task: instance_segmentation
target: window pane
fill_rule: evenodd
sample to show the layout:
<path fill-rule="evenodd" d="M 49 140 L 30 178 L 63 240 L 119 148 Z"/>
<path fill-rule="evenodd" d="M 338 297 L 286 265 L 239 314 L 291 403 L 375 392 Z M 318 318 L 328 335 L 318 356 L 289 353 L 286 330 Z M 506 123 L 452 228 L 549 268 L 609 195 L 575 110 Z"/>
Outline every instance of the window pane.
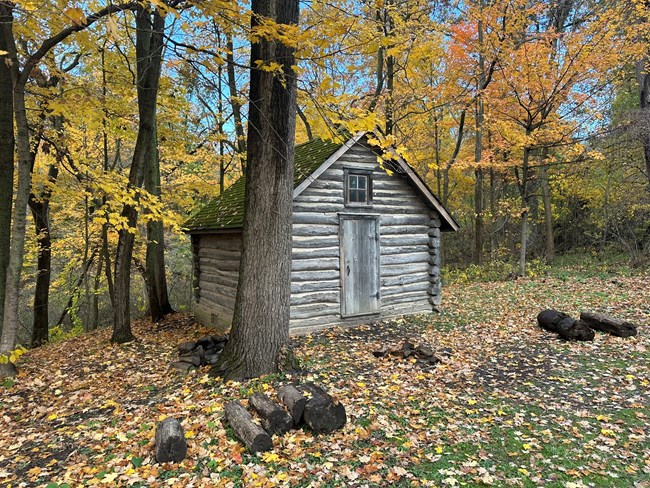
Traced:
<path fill-rule="evenodd" d="M 348 188 L 347 203 L 355 203 L 368 204 L 368 196 L 369 176 L 365 175 L 348 174 L 347 178 Z"/>

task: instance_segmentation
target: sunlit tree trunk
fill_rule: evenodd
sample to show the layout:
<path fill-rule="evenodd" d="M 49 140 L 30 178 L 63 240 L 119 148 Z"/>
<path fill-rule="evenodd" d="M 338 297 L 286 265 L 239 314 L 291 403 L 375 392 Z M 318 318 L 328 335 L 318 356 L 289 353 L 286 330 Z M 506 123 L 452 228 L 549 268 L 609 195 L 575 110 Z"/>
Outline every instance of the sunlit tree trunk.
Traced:
<path fill-rule="evenodd" d="M 277 41 L 261 39 L 251 46 L 251 67 L 273 61 L 279 63 L 283 69 L 283 75 L 252 68 L 250 78 L 250 98 L 245 207 L 239 280 L 232 327 L 229 340 L 214 371 L 230 379 L 255 377 L 277 371 L 280 350 L 288 340 L 289 322 L 291 254 L 291 229 L 294 145 L 296 113 L 296 78 L 293 69 L 295 62 L 294 49 Z M 298 24 L 299 0 L 252 0 L 252 26 L 256 27 L 262 18 L 270 18 L 281 24 Z"/>
<path fill-rule="evenodd" d="M 160 74 L 163 43 L 164 19 L 159 10 L 140 4 L 136 12 L 136 36 L 137 82 L 139 120 L 138 134 L 129 175 L 129 188 L 133 189 L 142 187 L 146 170 L 153 155 L 152 151 L 154 146 L 152 142 L 155 137 L 156 105 Z M 114 323 L 111 341 L 118 343 L 128 342 L 134 339 L 131 329 L 130 314 L 130 301 L 131 265 L 135 236 L 132 230 L 136 226 L 138 215 L 136 207 L 132 205 L 125 205 L 121 215 L 126 219 L 129 229 L 121 229 L 119 233 L 115 265 L 114 294 L 115 292 Z"/>

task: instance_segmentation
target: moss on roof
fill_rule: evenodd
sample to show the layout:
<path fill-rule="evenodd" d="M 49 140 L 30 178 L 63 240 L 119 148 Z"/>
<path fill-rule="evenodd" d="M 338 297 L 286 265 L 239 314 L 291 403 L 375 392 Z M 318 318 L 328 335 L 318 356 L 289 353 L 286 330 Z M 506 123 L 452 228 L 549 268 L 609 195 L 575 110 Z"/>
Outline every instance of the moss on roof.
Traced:
<path fill-rule="evenodd" d="M 242 227 L 244 213 L 245 179 L 243 175 L 220 195 L 214 198 L 196 212 L 185 222 L 184 226 L 189 232 L 226 229 L 237 229 Z M 295 146 L 295 156 L 294 189 L 298 186 L 329 158 L 335 152 L 342 146 L 341 142 L 326 141 L 319 139 L 314 140 Z"/>

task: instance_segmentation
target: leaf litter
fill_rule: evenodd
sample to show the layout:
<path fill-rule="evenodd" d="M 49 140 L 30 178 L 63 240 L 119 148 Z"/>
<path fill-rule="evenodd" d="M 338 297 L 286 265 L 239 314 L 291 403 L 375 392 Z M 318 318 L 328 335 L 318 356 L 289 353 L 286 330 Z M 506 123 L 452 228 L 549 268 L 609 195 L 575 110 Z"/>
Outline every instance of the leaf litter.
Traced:
<path fill-rule="evenodd" d="M 646 277 L 523 280 L 446 287 L 443 314 L 396 319 L 348 329 L 338 328 L 291 340 L 304 370 L 238 383 L 210 379 L 205 368 L 185 376 L 169 369 L 179 343 L 211 334 L 187 315 L 177 314 L 156 325 L 141 320 L 133 325 L 138 342 L 111 346 L 107 329 L 31 351 L 20 359 L 20 376 L 0 388 L 0 486 L 349 486 L 617 486 L 650 487 L 650 342 L 648 338 L 650 283 Z M 254 390 L 272 394 L 278 385 L 292 381 L 316 381 L 346 406 L 349 419 L 343 430 L 321 437 L 299 429 L 274 439 L 274 451 L 250 456 L 222 422 L 224 403 L 232 399 L 245 400 Z M 638 337 L 623 339 L 597 333 L 594 343 L 567 343 L 536 327 L 535 316 L 543 308 L 555 308 L 573 315 L 588 309 L 623 317 L 640 325 Z M 156 424 L 169 415 L 182 421 L 189 442 L 188 457 L 179 464 L 158 464 L 153 457 L 153 436 Z M 415 366 L 415 361 L 373 357 L 372 351 L 385 346 L 396 347 L 405 340 L 430 343 L 442 362 L 429 372 Z"/>

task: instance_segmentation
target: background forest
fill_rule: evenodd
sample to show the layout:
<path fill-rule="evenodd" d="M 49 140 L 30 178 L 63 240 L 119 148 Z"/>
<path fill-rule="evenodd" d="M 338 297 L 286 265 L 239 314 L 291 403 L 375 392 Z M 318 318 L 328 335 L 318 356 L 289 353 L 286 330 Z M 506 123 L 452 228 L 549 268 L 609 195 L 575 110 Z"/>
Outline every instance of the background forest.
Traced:
<path fill-rule="evenodd" d="M 61 0 L 22 0 L 15 2 L 0 1 L 0 81 L 0 270 L 9 274 L 7 294 L 20 256 L 23 264 L 18 283 L 17 343 L 31 345 L 114 322 L 123 284 L 133 287 L 126 317 L 150 313 L 155 320 L 170 310 L 188 310 L 192 298 L 191 249 L 181 225 L 191 212 L 245 173 L 250 41 L 262 37 L 278 39 L 297 48 L 298 102 L 297 144 L 315 137 L 334 138 L 339 130 L 376 130 L 381 144 L 395 144 L 463 226 L 459 233 L 445 236 L 444 262 L 450 270 L 486 263 L 503 275 L 523 275 L 566 254 L 624 255 L 636 266 L 647 264 L 650 245 L 650 79 L 647 73 L 648 7 L 645 1 L 545 0 L 429 0 L 316 0 L 302 3 L 299 28 L 265 22 L 252 30 L 247 2 L 162 0 L 104 5 L 96 1 L 74 4 Z M 288 77 L 272 62 L 253 67 Z"/>

